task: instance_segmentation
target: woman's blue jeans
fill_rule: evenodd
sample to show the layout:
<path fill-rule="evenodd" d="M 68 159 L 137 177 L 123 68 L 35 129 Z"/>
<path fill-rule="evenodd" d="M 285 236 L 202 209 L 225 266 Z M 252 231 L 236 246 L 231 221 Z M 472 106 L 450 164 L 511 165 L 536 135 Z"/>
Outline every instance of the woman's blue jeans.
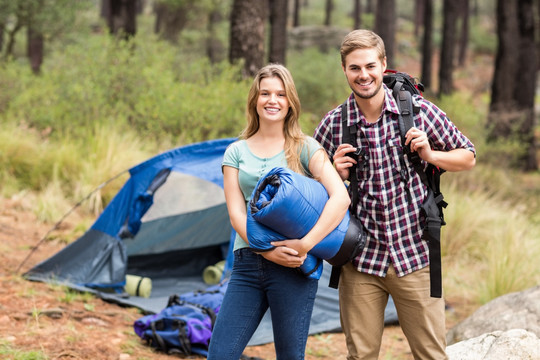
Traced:
<path fill-rule="evenodd" d="M 233 269 L 226 293 L 223 300 L 212 335 L 209 348 L 208 360 L 238 360 L 258 326 L 267 309 L 270 307 L 275 348 L 277 360 L 289 360 L 304 359 L 305 350 L 313 306 L 317 290 L 318 281 L 314 279 L 308 279 L 296 269 L 281 266 L 267 260 L 248 249 L 244 248 L 235 251 Z"/>

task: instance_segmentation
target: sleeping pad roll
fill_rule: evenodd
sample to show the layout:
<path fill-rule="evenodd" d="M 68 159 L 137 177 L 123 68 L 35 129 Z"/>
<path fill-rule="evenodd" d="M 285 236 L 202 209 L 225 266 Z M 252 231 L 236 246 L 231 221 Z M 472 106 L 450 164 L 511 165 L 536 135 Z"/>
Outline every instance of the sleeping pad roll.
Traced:
<path fill-rule="evenodd" d="M 247 227 L 247 234 L 250 247 L 259 251 L 266 251 L 274 249 L 270 242 L 289 239 L 300 239 L 308 233 L 318 220 L 329 197 L 327 192 L 323 185 L 317 181 L 282 167 L 275 167 L 259 180 L 253 192 L 248 206 Z M 362 249 L 365 244 L 362 228 L 358 220 L 347 212 L 341 223 L 309 252 L 306 260 L 300 268 L 305 275 L 319 279 L 322 272 L 322 258 L 333 265 L 342 265 L 357 255 Z"/>

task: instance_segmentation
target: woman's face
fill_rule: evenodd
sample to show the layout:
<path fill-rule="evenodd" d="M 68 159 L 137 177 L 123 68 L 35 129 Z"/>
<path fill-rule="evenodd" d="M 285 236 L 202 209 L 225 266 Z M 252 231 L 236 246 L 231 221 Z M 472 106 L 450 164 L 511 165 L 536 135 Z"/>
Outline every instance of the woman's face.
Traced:
<path fill-rule="evenodd" d="M 285 118 L 289 110 L 289 102 L 287 98 L 285 88 L 282 80 L 278 77 L 266 77 L 261 80 L 259 86 L 259 93 L 257 101 L 257 111 L 260 121 L 284 121 Z"/>

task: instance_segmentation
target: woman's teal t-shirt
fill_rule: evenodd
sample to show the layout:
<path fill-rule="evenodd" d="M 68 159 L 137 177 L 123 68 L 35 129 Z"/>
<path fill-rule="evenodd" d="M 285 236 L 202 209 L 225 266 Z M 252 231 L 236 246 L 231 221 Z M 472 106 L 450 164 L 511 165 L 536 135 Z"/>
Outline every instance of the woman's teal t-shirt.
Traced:
<path fill-rule="evenodd" d="M 275 167 L 287 167 L 284 150 L 270 158 L 261 158 L 253 154 L 250 150 L 245 140 L 239 140 L 230 145 L 225 152 L 222 166 L 229 166 L 239 170 L 239 184 L 247 205 L 250 200 L 253 191 L 260 178 L 264 176 L 269 171 Z M 316 140 L 311 137 L 306 136 L 306 141 L 301 153 L 300 158 L 301 163 L 308 175 L 309 173 L 309 162 L 312 156 L 321 146 Z M 234 250 L 246 247 L 249 245 L 237 234 L 235 239 Z"/>

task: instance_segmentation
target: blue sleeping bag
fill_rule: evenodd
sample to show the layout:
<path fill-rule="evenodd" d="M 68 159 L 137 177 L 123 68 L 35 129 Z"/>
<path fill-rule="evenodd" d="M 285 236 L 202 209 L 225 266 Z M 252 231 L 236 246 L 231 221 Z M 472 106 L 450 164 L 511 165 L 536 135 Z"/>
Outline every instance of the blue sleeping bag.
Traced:
<path fill-rule="evenodd" d="M 282 167 L 275 167 L 259 180 L 254 190 L 248 207 L 247 226 L 247 234 L 250 247 L 259 251 L 266 251 L 274 249 L 270 242 L 289 239 L 300 239 L 308 233 L 318 220 L 329 197 L 327 192 L 323 185 L 317 181 Z M 304 275 L 319 279 L 322 273 L 322 258 L 333 265 L 342 265 L 357 255 L 362 249 L 365 244 L 365 239 L 362 235 L 361 226 L 356 218 L 347 212 L 340 224 L 308 253 L 308 257 L 300 268 Z"/>

